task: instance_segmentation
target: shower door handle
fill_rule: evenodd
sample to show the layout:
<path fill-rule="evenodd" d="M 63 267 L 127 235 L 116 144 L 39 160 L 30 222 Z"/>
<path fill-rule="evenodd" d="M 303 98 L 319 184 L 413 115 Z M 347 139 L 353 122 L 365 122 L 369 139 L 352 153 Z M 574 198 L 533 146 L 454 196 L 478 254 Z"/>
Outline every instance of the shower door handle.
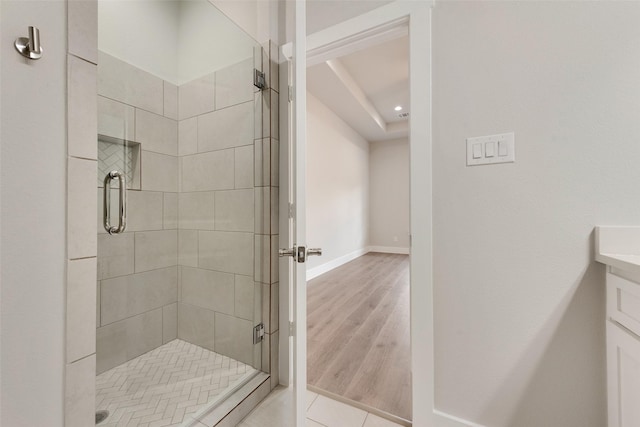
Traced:
<path fill-rule="evenodd" d="M 126 179 L 124 174 L 119 171 L 115 170 L 110 172 L 105 176 L 104 181 L 103 206 L 103 221 L 105 230 L 110 234 L 119 234 L 125 231 L 126 225 Z M 119 207 L 118 211 L 119 215 L 118 227 L 110 225 L 111 180 L 118 179 L 119 183 Z"/>

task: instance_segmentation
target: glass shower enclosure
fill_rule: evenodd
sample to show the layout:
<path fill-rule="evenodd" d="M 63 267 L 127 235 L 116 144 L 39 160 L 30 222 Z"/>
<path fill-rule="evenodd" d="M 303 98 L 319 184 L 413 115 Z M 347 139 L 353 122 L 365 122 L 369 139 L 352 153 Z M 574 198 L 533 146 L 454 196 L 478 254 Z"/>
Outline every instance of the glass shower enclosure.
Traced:
<path fill-rule="evenodd" d="M 258 243 L 265 212 L 256 177 L 261 174 L 255 148 L 263 133 L 260 88 L 255 86 L 256 70 L 261 70 L 263 56 L 261 46 L 206 0 L 161 1 L 153 0 L 99 0 L 98 125 L 98 262 L 96 420 L 101 426 L 196 425 L 227 397 L 258 375 L 263 375 L 261 329 L 263 310 L 260 270 L 269 257 Z"/>

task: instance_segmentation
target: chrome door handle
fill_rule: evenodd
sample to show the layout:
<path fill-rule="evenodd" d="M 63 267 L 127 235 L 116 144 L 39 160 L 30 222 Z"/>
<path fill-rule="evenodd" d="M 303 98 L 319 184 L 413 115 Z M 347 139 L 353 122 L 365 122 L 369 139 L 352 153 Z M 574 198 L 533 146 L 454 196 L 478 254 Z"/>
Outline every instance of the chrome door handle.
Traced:
<path fill-rule="evenodd" d="M 322 248 L 309 248 L 307 251 L 307 256 L 322 256 Z"/>
<path fill-rule="evenodd" d="M 295 246 L 289 250 L 289 248 L 279 249 L 279 256 L 282 257 L 289 256 L 293 257 L 296 262 L 300 263 L 304 263 L 307 257 L 313 255 L 318 256 L 322 255 L 322 248 L 310 248 L 308 249 L 304 246 Z"/>
<path fill-rule="evenodd" d="M 125 231 L 126 225 L 126 179 L 124 174 L 119 171 L 115 170 L 110 172 L 105 176 L 104 181 L 103 206 L 103 221 L 105 230 L 110 234 L 119 234 Z M 110 224 L 110 217 L 111 181 L 114 179 L 118 179 L 119 183 L 119 221 L 117 227 Z"/>
<path fill-rule="evenodd" d="M 290 249 L 289 248 L 279 249 L 279 257 L 291 256 L 292 257 L 295 255 L 296 251 L 295 247 Z"/>

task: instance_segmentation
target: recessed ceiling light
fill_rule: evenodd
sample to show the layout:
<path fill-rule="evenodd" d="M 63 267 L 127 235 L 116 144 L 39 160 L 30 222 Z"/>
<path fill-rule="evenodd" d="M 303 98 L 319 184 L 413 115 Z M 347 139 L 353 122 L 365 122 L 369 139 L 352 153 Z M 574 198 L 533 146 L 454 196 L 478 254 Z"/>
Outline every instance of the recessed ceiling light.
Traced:
<path fill-rule="evenodd" d="M 395 107 L 394 110 L 396 111 L 400 111 L 402 110 L 402 106 L 399 105 Z"/>

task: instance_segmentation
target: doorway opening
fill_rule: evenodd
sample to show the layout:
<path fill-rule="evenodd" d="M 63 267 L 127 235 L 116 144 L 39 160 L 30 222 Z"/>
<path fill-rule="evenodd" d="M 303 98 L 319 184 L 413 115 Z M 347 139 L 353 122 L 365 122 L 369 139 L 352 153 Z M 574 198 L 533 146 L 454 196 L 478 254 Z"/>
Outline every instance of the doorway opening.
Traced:
<path fill-rule="evenodd" d="M 410 270 L 409 249 L 410 245 L 409 100 L 409 42 L 407 34 L 399 31 L 392 38 L 329 57 L 307 68 L 307 241 L 323 248 L 323 257 L 307 259 L 307 384 L 310 391 L 347 403 L 401 424 L 411 421 Z"/>

